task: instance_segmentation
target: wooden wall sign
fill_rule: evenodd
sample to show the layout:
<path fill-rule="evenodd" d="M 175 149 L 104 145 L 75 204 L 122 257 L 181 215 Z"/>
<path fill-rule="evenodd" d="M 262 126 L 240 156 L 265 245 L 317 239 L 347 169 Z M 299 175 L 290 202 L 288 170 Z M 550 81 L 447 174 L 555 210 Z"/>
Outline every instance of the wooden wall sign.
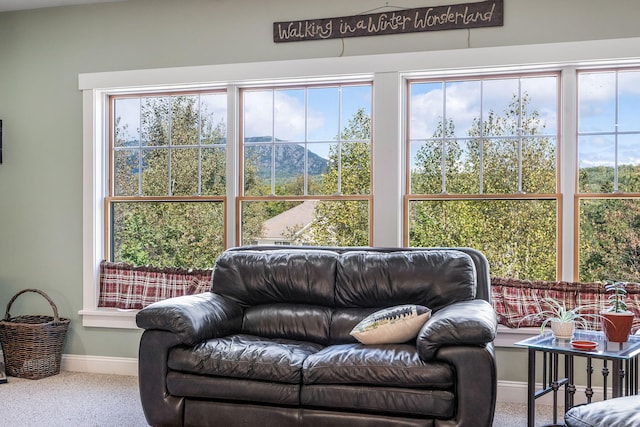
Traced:
<path fill-rule="evenodd" d="M 333 18 L 293 21 L 274 22 L 273 27 L 274 42 L 288 42 L 392 34 L 499 26 L 503 26 L 503 0 L 486 0 L 481 2 L 410 9 L 389 12 Z"/>

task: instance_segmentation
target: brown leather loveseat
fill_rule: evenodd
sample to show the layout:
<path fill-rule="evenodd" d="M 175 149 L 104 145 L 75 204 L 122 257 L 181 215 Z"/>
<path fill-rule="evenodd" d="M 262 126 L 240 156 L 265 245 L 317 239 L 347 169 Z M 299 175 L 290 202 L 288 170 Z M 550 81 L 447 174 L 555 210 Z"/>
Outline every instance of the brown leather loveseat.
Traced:
<path fill-rule="evenodd" d="M 139 380 L 142 405 L 149 424 L 156 426 L 349 426 L 491 426 L 495 407 L 497 382 L 493 342 L 496 331 L 496 317 L 490 301 L 489 268 L 485 257 L 474 249 L 457 249 L 261 247 L 230 248 L 216 260 L 210 293 L 174 298 L 153 304 L 137 313 L 137 325 L 144 329 L 139 351 Z M 375 311 L 404 304 L 420 304 L 433 310 L 416 337 L 399 344 L 362 344 L 349 334 L 356 324 Z"/>

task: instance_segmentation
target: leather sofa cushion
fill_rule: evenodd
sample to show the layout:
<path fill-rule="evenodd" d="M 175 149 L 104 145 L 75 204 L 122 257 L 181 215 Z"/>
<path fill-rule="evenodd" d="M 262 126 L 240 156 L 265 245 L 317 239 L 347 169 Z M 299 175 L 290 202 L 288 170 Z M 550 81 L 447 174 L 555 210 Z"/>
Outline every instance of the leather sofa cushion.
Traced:
<path fill-rule="evenodd" d="M 266 339 L 249 335 L 233 335 L 227 337 L 207 340 L 192 347 L 186 346 L 175 347 L 169 354 L 168 367 L 173 370 L 189 373 L 205 375 L 298 384 L 302 382 L 301 371 L 304 360 L 310 355 L 322 349 L 321 345 L 306 342 L 283 339 Z"/>
<path fill-rule="evenodd" d="M 362 320 L 371 314 L 378 310 L 378 308 L 338 308 L 333 310 L 333 314 L 331 319 L 330 332 L 330 344 L 336 344 L 357 343 L 358 341 L 349 332 Z"/>
<path fill-rule="evenodd" d="M 217 377 L 183 373 L 169 370 L 166 381 L 168 391 L 173 396 L 201 399 L 209 399 L 259 402 L 280 405 L 299 405 L 300 385 L 265 381 L 260 381 L 223 377 Z"/>
<path fill-rule="evenodd" d="M 640 425 L 640 396 L 634 395 L 580 405 L 572 408 L 566 412 L 564 418 L 565 422 L 568 427 L 596 427 L 605 426 L 609 427 L 636 426 Z"/>
<path fill-rule="evenodd" d="M 183 426 L 196 427 L 231 427 L 235 426 L 250 427 L 292 427 L 309 426 L 300 422 L 300 409 L 296 407 L 283 407 L 260 405 L 256 405 L 249 402 L 243 402 L 241 406 L 236 403 L 222 402 L 213 403 L 203 400 L 186 400 L 184 407 L 184 421 Z M 317 423 L 315 427 L 320 427 Z"/>
<path fill-rule="evenodd" d="M 405 414 L 447 419 L 452 418 L 455 413 L 456 401 L 456 396 L 453 391 L 409 389 L 376 386 L 378 387 L 348 385 L 322 384 L 324 385 L 304 385 L 301 390 L 301 401 L 302 405 L 318 408 L 353 410 L 364 412 L 372 412 L 382 414 Z"/>
<path fill-rule="evenodd" d="M 363 385 L 408 388 L 437 389 L 452 389 L 454 384 L 454 374 L 450 365 L 435 361 L 427 363 L 421 361 L 419 357 L 415 346 L 406 344 L 380 345 L 342 344 L 327 347 L 311 355 L 305 360 L 303 368 L 303 378 L 304 386 L 312 384 L 340 384 Z"/>
<path fill-rule="evenodd" d="M 225 251 L 216 261 L 212 277 L 212 292 L 226 296 L 244 306 L 250 306 L 273 303 L 290 303 L 320 305 L 330 307 L 334 306 L 334 292 L 337 260 L 339 256 L 336 252 L 310 249 L 303 251 L 272 250 L 258 251 Z"/>
<path fill-rule="evenodd" d="M 328 345 L 329 337 L 329 330 L 332 313 L 331 308 L 302 304 L 271 304 L 249 307 L 245 310 L 242 333 L 267 338 L 276 338 L 285 337 L 289 339 L 313 342 L 324 345 Z"/>
<path fill-rule="evenodd" d="M 472 258 L 464 252 L 452 250 L 432 250 L 428 251 L 402 251 L 386 253 L 380 253 L 369 251 L 355 251 L 342 254 L 337 267 L 336 290 L 336 307 L 388 307 L 404 304 L 417 304 L 425 306 L 435 311 L 451 303 L 474 299 L 476 294 L 476 270 Z"/>

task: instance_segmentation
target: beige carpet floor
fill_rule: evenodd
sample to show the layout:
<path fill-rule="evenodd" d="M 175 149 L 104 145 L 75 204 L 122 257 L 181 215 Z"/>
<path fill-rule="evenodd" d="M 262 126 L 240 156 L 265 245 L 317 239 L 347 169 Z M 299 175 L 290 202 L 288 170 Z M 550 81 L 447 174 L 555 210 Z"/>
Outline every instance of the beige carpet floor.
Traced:
<path fill-rule="evenodd" d="M 37 380 L 31 380 L 9 377 L 7 383 L 0 385 L 0 425 L 6 427 L 69 427 L 120 426 L 124 427 L 147 426 L 140 404 L 137 381 L 137 377 L 127 376 L 91 374 L 64 371 L 57 375 Z"/>
<path fill-rule="evenodd" d="M 9 377 L 7 384 L 0 384 L 0 426 L 7 427 L 135 427 L 147 426 L 140 404 L 137 377 L 127 376 L 92 374 L 63 371 L 58 375 L 37 380 L 31 380 Z M 526 405 L 503 403 L 499 402 L 496 409 L 495 421 L 492 427 L 522 427 L 526 425 Z M 549 406 L 537 405 L 536 426 L 551 423 L 551 414 Z"/>

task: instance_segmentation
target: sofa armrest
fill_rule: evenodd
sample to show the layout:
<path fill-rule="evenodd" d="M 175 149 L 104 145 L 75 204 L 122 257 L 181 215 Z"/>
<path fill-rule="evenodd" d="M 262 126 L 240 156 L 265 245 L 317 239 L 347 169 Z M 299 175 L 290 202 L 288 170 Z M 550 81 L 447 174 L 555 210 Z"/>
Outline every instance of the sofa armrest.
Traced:
<path fill-rule="evenodd" d="M 446 420 L 434 420 L 434 427 L 492 426 L 493 422 L 497 396 L 497 370 L 493 343 L 477 346 L 449 346 L 440 348 L 437 353 L 436 358 L 453 366 L 455 374 L 455 384 L 457 407 L 454 419 Z"/>
<path fill-rule="evenodd" d="M 419 355 L 422 360 L 429 360 L 434 358 L 439 348 L 443 346 L 464 345 L 474 345 L 483 346 L 495 339 L 497 331 L 497 319 L 493 307 L 487 302 L 483 300 L 471 300 L 451 304 L 434 313 L 419 332 L 416 343 Z"/>
<path fill-rule="evenodd" d="M 184 416 L 184 397 L 172 396 L 167 389 L 167 375 L 168 369 L 167 362 L 171 349 L 176 346 L 181 345 L 177 335 L 166 331 L 156 330 L 148 330 L 143 333 L 140 341 L 138 367 L 139 390 L 142 407 L 148 424 L 155 427 L 176 426 L 182 425 Z"/>
<path fill-rule="evenodd" d="M 206 292 L 201 294 L 172 298 L 154 303 L 139 311 L 136 317 L 136 322 L 139 327 L 146 330 L 160 330 L 175 333 L 182 344 L 192 345 L 205 339 L 223 336 L 240 332 L 243 310 L 238 304 L 231 300 L 215 293 Z"/>

